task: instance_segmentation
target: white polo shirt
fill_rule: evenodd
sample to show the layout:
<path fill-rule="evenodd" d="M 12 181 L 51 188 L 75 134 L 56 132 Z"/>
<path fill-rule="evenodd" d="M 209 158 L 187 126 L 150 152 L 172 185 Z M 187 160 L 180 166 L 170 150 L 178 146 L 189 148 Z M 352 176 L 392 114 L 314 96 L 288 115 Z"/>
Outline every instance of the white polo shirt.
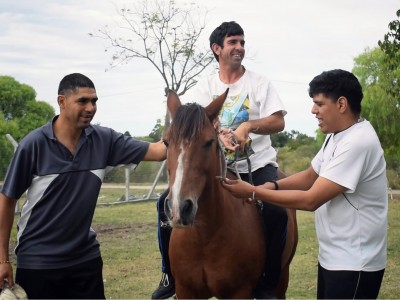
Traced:
<path fill-rule="evenodd" d="M 319 242 L 319 262 L 324 269 L 333 270 L 377 271 L 385 268 L 386 264 L 388 199 L 387 190 L 386 163 L 384 157 L 384 153 L 374 129 L 368 121 L 362 121 L 339 133 L 331 136 L 325 148 L 323 146 L 311 163 L 316 173 L 325 178 L 347 188 L 346 192 L 332 199 L 317 209 L 315 213 L 315 220 L 316 230 Z"/>

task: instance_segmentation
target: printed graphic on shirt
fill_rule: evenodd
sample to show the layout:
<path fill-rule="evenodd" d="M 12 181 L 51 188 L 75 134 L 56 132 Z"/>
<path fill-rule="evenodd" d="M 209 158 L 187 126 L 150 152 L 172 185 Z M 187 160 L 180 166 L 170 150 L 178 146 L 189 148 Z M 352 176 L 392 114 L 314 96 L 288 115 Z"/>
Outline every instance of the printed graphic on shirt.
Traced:
<path fill-rule="evenodd" d="M 240 94 L 235 95 L 229 95 L 225 101 L 220 113 L 220 126 L 223 128 L 231 128 L 232 130 L 236 130 L 240 124 L 249 120 L 250 106 L 250 100 L 248 94 Z M 246 146 L 247 155 L 244 153 L 233 152 L 225 149 L 225 154 L 228 165 L 234 162 L 245 159 L 249 156 L 255 153 L 251 147 L 251 141 L 250 139 Z"/>
<path fill-rule="evenodd" d="M 238 128 L 240 124 L 244 122 L 249 120 L 250 102 L 248 94 L 240 94 L 232 96 L 228 96 L 223 105 L 220 115 L 220 119 L 221 127 L 230 128 L 234 130 Z"/>

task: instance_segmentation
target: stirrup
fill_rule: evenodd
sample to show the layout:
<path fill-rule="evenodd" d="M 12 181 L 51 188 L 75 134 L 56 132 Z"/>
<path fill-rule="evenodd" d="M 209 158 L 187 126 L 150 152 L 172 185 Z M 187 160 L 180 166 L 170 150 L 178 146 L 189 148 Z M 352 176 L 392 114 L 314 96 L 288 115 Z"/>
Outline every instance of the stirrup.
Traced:
<path fill-rule="evenodd" d="M 160 281 L 159 286 L 161 286 L 166 287 L 170 285 L 169 275 L 166 273 L 162 273 L 162 277 Z"/>

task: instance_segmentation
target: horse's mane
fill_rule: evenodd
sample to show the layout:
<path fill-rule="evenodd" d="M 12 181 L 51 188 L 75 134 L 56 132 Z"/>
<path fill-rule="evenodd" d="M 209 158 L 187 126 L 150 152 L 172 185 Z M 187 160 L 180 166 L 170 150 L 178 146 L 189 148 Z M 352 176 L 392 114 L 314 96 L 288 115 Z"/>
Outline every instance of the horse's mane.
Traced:
<path fill-rule="evenodd" d="M 177 110 L 168 130 L 169 134 L 168 133 L 169 138 L 173 143 L 178 144 L 184 141 L 188 142 L 199 137 L 199 135 L 209 119 L 206 114 L 204 107 L 196 103 L 188 103 L 180 106 Z"/>

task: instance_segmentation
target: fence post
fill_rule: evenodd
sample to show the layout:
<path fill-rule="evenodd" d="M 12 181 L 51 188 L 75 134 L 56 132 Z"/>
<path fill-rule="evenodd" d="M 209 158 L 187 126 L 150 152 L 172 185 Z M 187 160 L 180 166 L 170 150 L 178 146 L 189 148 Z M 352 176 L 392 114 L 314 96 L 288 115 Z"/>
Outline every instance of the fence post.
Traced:
<path fill-rule="evenodd" d="M 125 168 L 125 201 L 129 201 L 129 193 L 130 177 L 130 168 L 131 167 L 127 166 Z"/>
<path fill-rule="evenodd" d="M 16 149 L 18 146 L 18 144 L 15 140 L 10 134 L 6 134 L 6 137 L 10 142 L 13 146 L 14 150 L 14 154 L 16 150 Z"/>
<path fill-rule="evenodd" d="M 167 160 L 164 160 L 161 165 L 159 170 L 154 181 L 150 190 L 146 198 L 146 199 L 150 199 L 150 198 L 153 193 L 155 188 L 162 173 L 162 171 L 164 168 L 166 161 Z"/>

